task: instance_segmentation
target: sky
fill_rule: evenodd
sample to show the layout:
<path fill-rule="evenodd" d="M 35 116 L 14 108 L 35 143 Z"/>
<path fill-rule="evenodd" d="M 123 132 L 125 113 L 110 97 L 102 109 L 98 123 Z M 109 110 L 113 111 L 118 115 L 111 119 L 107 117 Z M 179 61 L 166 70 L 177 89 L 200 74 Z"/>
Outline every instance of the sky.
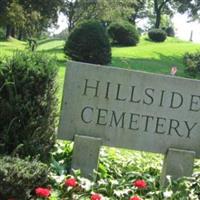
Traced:
<path fill-rule="evenodd" d="M 182 15 L 180 14 L 176 14 L 172 20 L 174 24 L 176 33 L 176 36 L 181 39 L 188 40 L 190 39 L 191 33 L 192 31 L 192 41 L 200 43 L 200 23 L 198 21 L 192 22 L 188 22 L 189 20 L 186 14 Z"/>
<path fill-rule="evenodd" d="M 175 28 L 176 36 L 177 37 L 184 40 L 189 41 L 191 37 L 191 31 L 192 33 L 192 41 L 200 43 L 200 23 L 196 21 L 194 22 L 188 22 L 189 20 L 186 14 L 175 14 L 172 20 L 173 23 Z M 58 26 L 54 28 L 51 28 L 50 31 L 51 33 L 55 33 L 55 34 L 59 33 L 63 30 L 67 28 L 67 21 L 66 17 L 62 14 L 60 14 L 59 17 L 58 22 Z M 141 23 L 137 25 L 142 26 L 146 25 L 145 24 L 145 21 L 139 22 Z"/>

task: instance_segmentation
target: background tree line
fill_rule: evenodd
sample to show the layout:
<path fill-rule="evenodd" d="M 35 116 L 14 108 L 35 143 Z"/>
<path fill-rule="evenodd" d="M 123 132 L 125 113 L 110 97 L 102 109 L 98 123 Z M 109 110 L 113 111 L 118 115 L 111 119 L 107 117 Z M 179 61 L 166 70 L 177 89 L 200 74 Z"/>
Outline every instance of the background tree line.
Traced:
<path fill-rule="evenodd" d="M 0 27 L 4 30 L 6 38 L 13 37 L 20 39 L 24 39 L 30 37 L 36 37 L 38 36 L 51 25 L 56 23 L 60 12 L 64 13 L 68 20 L 68 29 L 69 31 L 75 27 L 79 23 L 84 20 L 91 19 L 97 19 L 103 21 L 105 24 L 120 19 L 127 20 L 135 25 L 137 21 L 143 18 L 148 18 L 152 27 L 159 28 L 161 27 L 163 22 L 170 19 L 176 11 L 182 13 L 187 11 L 189 15 L 192 19 L 199 19 L 198 11 L 199 13 L 200 0 L 0 0 Z"/>
<path fill-rule="evenodd" d="M 51 24 L 56 22 L 58 17 L 58 12 L 62 6 L 63 0 L 0 0 L 0 26 L 4 28 L 6 33 L 6 38 L 10 37 L 10 36 L 14 37 L 18 37 L 18 39 L 21 39 L 26 37 L 30 37 L 36 34 L 40 34 L 42 30 L 44 30 Z"/>

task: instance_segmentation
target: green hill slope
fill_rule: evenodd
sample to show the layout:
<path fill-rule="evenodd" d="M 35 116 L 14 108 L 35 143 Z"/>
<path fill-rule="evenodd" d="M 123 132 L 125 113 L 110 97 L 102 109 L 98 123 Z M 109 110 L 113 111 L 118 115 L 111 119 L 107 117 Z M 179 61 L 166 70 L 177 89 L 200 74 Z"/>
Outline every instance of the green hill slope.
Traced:
<path fill-rule="evenodd" d="M 182 61 L 183 55 L 187 52 L 194 52 L 200 49 L 200 44 L 194 44 L 196 43 L 182 41 L 175 38 L 169 38 L 163 43 L 157 43 L 149 41 L 145 37 L 141 39 L 141 40 L 138 46 L 134 47 L 112 47 L 112 58 L 113 56 L 112 62 L 110 65 L 118 67 L 133 69 L 152 72 L 156 73 L 160 73 L 169 74 L 170 70 L 172 66 L 176 66 L 178 69 L 177 76 L 187 76 L 184 73 L 184 66 Z M 63 49 L 64 41 L 60 40 L 49 40 L 42 43 L 38 48 L 39 51 L 43 51 L 49 54 L 57 56 L 59 61 L 59 66 L 65 66 L 66 59 L 63 53 Z"/>
<path fill-rule="evenodd" d="M 143 37 L 140 42 L 138 46 L 134 47 L 112 47 L 112 62 L 110 65 L 118 67 L 133 69 L 152 72 L 156 73 L 160 73 L 169 74 L 170 70 L 172 66 L 176 66 L 178 69 L 177 76 L 187 76 L 184 72 L 184 66 L 182 61 L 183 55 L 187 52 L 194 52 L 200 49 L 200 44 L 194 44 L 196 43 L 182 41 L 175 38 L 168 38 L 165 42 L 161 43 L 149 42 L 147 38 Z M 37 50 L 42 51 L 50 55 L 57 57 L 58 63 L 61 68 L 60 76 L 62 77 L 64 73 L 64 69 L 66 64 L 66 58 L 63 52 L 64 40 L 53 40 L 49 39 L 45 40 L 39 41 Z M 27 44 L 14 39 L 4 42 L 0 41 L 0 56 L 5 55 L 11 55 L 14 50 L 19 49 L 23 50 L 23 49 L 27 48 Z"/>
<path fill-rule="evenodd" d="M 22 42 L 13 38 L 12 38 L 7 41 L 0 41 L 0 57 L 8 56 L 12 55 L 14 51 L 19 50 L 24 50 L 26 47 L 26 43 L 24 42 Z"/>
<path fill-rule="evenodd" d="M 176 66 L 178 69 L 177 76 L 185 76 L 184 72 L 183 59 L 183 55 L 187 52 L 194 52 L 200 49 L 200 44 L 195 44 L 190 42 L 186 42 L 179 40 L 175 38 L 169 38 L 163 43 L 156 43 L 148 41 L 144 38 L 137 47 L 115 48 L 114 47 L 112 51 L 113 55 L 112 65 L 115 66 L 128 68 L 157 73 L 169 74 L 170 70 L 172 66 Z"/>

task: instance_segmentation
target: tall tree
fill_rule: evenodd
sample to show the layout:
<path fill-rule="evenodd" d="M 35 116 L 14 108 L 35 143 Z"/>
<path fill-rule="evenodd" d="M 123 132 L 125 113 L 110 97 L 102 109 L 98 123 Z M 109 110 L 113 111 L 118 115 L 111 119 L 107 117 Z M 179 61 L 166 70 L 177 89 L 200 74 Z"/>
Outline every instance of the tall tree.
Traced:
<path fill-rule="evenodd" d="M 57 22 L 58 14 L 59 11 L 63 5 L 63 0 L 0 0 L 0 25 L 6 27 L 7 31 L 7 37 L 11 35 L 14 37 L 15 33 L 19 33 L 20 37 L 19 36 L 20 39 L 22 35 L 31 35 L 35 32 L 37 32 L 43 30 L 48 27 L 51 23 L 55 23 Z"/>
<path fill-rule="evenodd" d="M 156 16 L 155 23 L 155 28 L 159 28 L 160 27 L 161 19 L 161 18 L 163 11 L 168 5 L 167 4 L 171 1 L 169 0 L 154 0 L 154 11 Z"/>
<path fill-rule="evenodd" d="M 68 20 L 68 27 L 70 31 L 76 24 L 77 24 L 81 21 L 87 19 L 96 19 L 109 22 L 110 21 L 114 21 L 120 19 L 124 19 L 128 20 L 129 19 L 134 23 L 136 18 L 140 15 L 139 13 L 144 5 L 145 0 L 91 0 L 65 0 L 65 5 L 63 9 L 63 13 L 67 16 Z M 131 15 L 136 14 L 133 16 Z"/>
<path fill-rule="evenodd" d="M 183 5 L 186 0 L 148 0 L 149 8 L 150 13 L 151 11 L 150 7 L 151 8 L 153 8 L 153 10 L 152 14 L 154 18 L 154 27 L 156 28 L 160 28 L 162 16 L 165 15 L 172 16 L 177 10 L 178 12 L 179 7 Z M 151 13 L 149 16 L 151 17 Z"/>
<path fill-rule="evenodd" d="M 16 31 L 24 27 L 25 23 L 26 20 L 25 15 L 23 8 L 20 4 L 17 3 L 17 1 L 12 1 L 14 2 L 10 3 L 9 7 L 7 7 L 5 16 L 6 20 L 7 31 L 6 32 L 6 38 L 9 38 L 10 36 L 15 37 L 16 35 Z"/>
<path fill-rule="evenodd" d="M 200 0 L 179 0 L 179 1 L 181 4 L 179 8 L 178 7 L 178 11 L 182 13 L 187 12 L 187 13 L 189 16 L 191 20 L 200 20 Z"/>
<path fill-rule="evenodd" d="M 9 5 L 11 2 L 11 0 L 0 0 L 0 26 L 1 26 L 5 27 L 6 25 L 6 19 L 7 9 Z"/>
<path fill-rule="evenodd" d="M 77 23 L 78 23 L 83 20 L 94 18 L 95 18 L 96 12 L 95 14 L 95 9 L 97 5 L 97 3 L 96 1 L 86 0 L 64 0 L 64 7 L 60 10 L 64 13 L 68 19 L 68 30 L 71 31 Z"/>
<path fill-rule="evenodd" d="M 132 8 L 132 13 L 130 17 L 128 17 L 129 21 L 133 24 L 136 24 L 136 20 L 145 18 L 146 17 L 147 17 L 148 10 L 146 9 L 148 9 L 147 4 L 147 0 L 136 0 L 138 1 L 133 1 L 131 6 Z"/>
<path fill-rule="evenodd" d="M 13 36 L 14 36 L 16 32 L 16 28 L 23 26 L 24 20 L 25 20 L 23 8 L 22 6 L 18 4 L 17 0 L 6 0 L 8 1 L 3 0 L 1 1 L 0 2 L 0 25 L 6 27 L 6 36 L 7 38 L 12 35 Z"/>

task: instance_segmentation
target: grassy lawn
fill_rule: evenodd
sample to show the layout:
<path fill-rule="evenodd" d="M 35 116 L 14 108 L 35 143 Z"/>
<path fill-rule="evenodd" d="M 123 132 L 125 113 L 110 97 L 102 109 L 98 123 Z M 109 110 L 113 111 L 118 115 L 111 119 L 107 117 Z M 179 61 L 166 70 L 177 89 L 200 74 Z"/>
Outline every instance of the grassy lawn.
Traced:
<path fill-rule="evenodd" d="M 189 52 L 194 52 L 200 49 L 200 44 L 195 44 L 191 42 L 187 42 L 179 40 L 175 38 L 169 38 L 163 43 L 157 43 L 149 41 L 147 38 L 143 37 L 137 47 L 112 47 L 112 62 L 110 65 L 123 68 L 134 69 L 138 70 L 151 72 L 156 73 L 169 74 L 170 70 L 172 66 L 176 66 L 178 69 L 177 75 L 187 77 L 187 76 L 184 72 L 184 66 L 182 60 L 184 53 Z M 55 39 L 48 39 L 44 40 L 39 40 L 37 50 L 56 57 L 58 63 L 59 69 L 58 77 L 59 93 L 59 99 L 61 99 L 63 82 L 64 81 L 65 67 L 67 64 L 67 59 L 63 52 L 64 41 Z M 11 39 L 8 41 L 0 41 L 0 57 L 5 56 L 11 56 L 13 52 L 17 49 L 24 50 L 22 49 L 27 49 L 28 45 L 24 42 L 21 42 L 15 39 Z"/>
<path fill-rule="evenodd" d="M 7 41 L 0 41 L 0 57 L 9 56 L 11 56 L 12 55 L 14 51 L 19 50 L 24 50 L 27 46 L 26 47 L 26 42 L 22 42 L 12 38 Z"/>
<path fill-rule="evenodd" d="M 194 52 L 200 49 L 200 44 L 196 44 L 189 42 L 182 41 L 175 38 L 169 38 L 163 43 L 157 43 L 149 41 L 144 36 L 137 47 L 112 47 L 112 62 L 110 65 L 123 68 L 135 69 L 138 70 L 151 72 L 156 73 L 169 74 L 170 70 L 172 66 L 177 66 L 178 70 L 177 76 L 188 76 L 184 72 L 184 66 L 182 61 L 183 55 L 187 52 Z M 66 59 L 63 53 L 63 49 L 64 41 L 60 40 L 46 40 L 48 41 L 43 41 L 39 44 L 38 49 L 39 51 L 43 51 L 51 55 L 55 55 L 58 59 L 58 65 L 63 68 L 66 64 Z"/>
<path fill-rule="evenodd" d="M 192 52 L 196 51 L 200 48 L 200 44 L 195 44 L 190 42 L 186 42 L 173 38 L 168 38 L 166 42 L 162 43 L 157 43 L 146 40 L 148 39 L 143 38 L 137 47 L 122 47 L 124 48 L 114 47 L 112 50 L 113 59 L 112 60 L 112 65 L 114 66 L 145 71 L 156 73 L 169 74 L 170 70 L 172 66 L 176 66 L 178 69 L 177 76 L 187 76 L 184 72 L 184 67 L 182 61 L 183 55 L 187 52 Z"/>
<path fill-rule="evenodd" d="M 38 51 L 43 52 L 52 56 L 55 56 L 55 59 L 56 57 L 59 68 L 58 79 L 57 79 L 59 87 L 58 89 L 58 93 L 60 101 L 61 102 L 63 86 L 64 80 L 65 68 L 67 61 L 67 60 L 63 52 L 63 47 L 65 42 L 62 40 L 44 40 L 39 42 L 39 45 L 37 49 Z"/>
<path fill-rule="evenodd" d="M 157 43 L 149 41 L 144 36 L 137 47 L 112 47 L 112 62 L 110 65 L 123 68 L 127 68 L 156 73 L 169 74 L 170 68 L 175 65 L 178 69 L 177 76 L 187 76 L 184 72 L 184 66 L 182 62 L 182 58 L 185 52 L 192 52 L 196 51 L 200 49 L 200 44 L 194 44 L 196 43 L 182 41 L 175 38 L 169 38 L 163 43 Z M 48 39 L 46 40 L 42 40 L 38 42 L 38 46 L 37 50 L 44 52 L 57 58 L 60 69 L 60 74 L 59 79 L 62 79 L 67 60 L 63 52 L 64 40 L 56 40 Z M 12 39 L 8 41 L 0 41 L 0 56 L 11 55 L 14 50 L 18 49 L 22 50 L 27 48 L 27 43 Z"/>

